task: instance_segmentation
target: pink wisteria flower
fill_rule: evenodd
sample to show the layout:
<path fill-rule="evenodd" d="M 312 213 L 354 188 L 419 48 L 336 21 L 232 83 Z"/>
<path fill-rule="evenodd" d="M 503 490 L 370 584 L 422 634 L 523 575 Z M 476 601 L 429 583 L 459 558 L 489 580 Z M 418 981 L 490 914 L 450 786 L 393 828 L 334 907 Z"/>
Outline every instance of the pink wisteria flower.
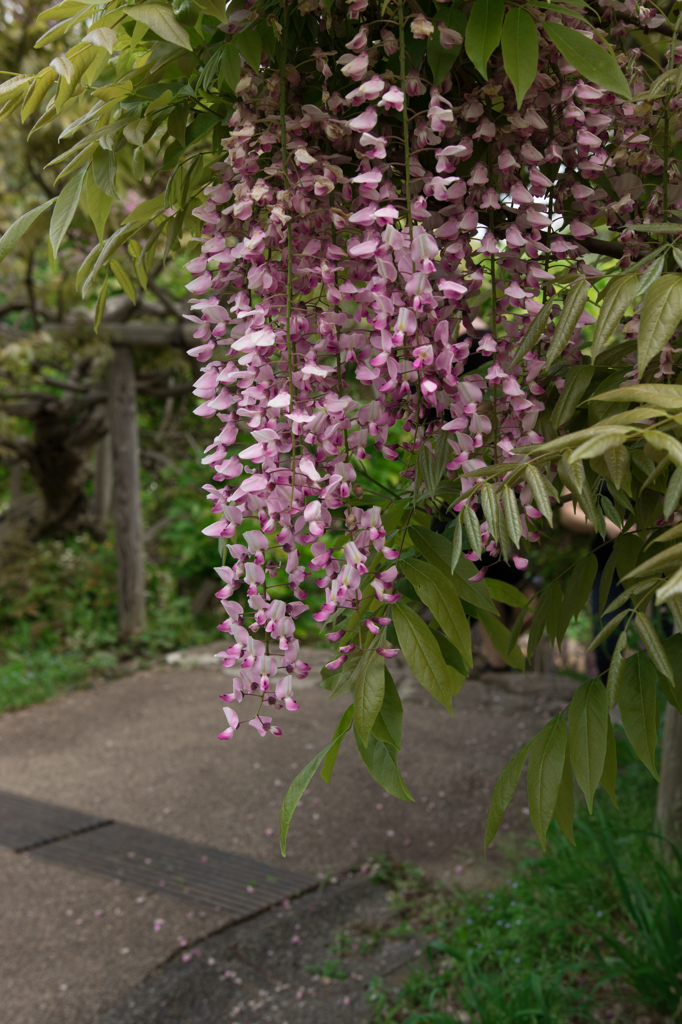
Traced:
<path fill-rule="evenodd" d="M 195 388 L 196 414 L 217 424 L 215 438 L 204 454 L 205 492 L 216 520 L 203 531 L 219 545 L 217 598 L 223 608 L 221 665 L 234 672 L 231 692 L 223 696 L 227 727 L 219 738 L 232 738 L 248 705 L 250 725 L 261 735 L 282 733 L 274 714 L 298 709 L 294 687 L 310 670 L 301 659 L 295 621 L 312 609 L 329 642 L 342 645 L 326 667 L 332 672 L 369 651 L 393 659 L 392 607 L 401 600 L 401 563 L 410 534 L 388 497 L 382 505 L 376 487 L 413 498 L 431 518 L 442 514 L 437 500 L 424 489 L 430 459 L 439 459 L 449 514 L 472 513 L 486 558 L 466 549 L 475 581 L 484 579 L 487 564 L 503 557 L 524 572 L 542 520 L 535 495 L 516 471 L 546 429 L 548 403 L 556 403 L 564 379 L 548 380 L 544 369 L 564 278 L 594 280 L 600 273 L 586 258 L 601 225 L 620 232 L 624 267 L 638 255 L 641 236 L 623 228 L 624 199 L 628 222 L 661 219 L 663 198 L 659 186 L 638 187 L 661 162 L 648 132 L 647 110 L 590 83 L 563 62 L 552 42 L 541 33 L 538 72 L 519 109 L 499 56 L 491 56 L 489 80 L 460 95 L 451 76 L 432 86 L 428 64 L 408 65 L 403 79 L 380 63 L 400 50 L 394 26 L 366 23 L 367 0 L 351 0 L 345 10 L 354 23 L 344 53 L 321 53 L 282 83 L 277 70 L 240 94 L 225 131 L 222 156 L 195 215 L 201 226 L 199 250 L 188 264 L 190 313 L 197 343 L 190 353 L 203 366 Z M 503 552 L 480 496 L 493 463 L 518 502 L 519 533 Z M 445 51 L 462 44 L 461 34 L 419 13 L 405 20 L 407 38 L 438 40 Z M 548 302 L 551 312 L 533 350 L 515 358 L 528 330 Z M 591 319 L 584 313 L 564 349 L 567 364 L 581 363 L 580 328 Z M 550 486 L 557 473 L 555 462 L 542 469 Z M 672 355 L 661 354 L 659 373 L 668 373 Z M 380 476 L 390 467 L 390 487 Z"/>

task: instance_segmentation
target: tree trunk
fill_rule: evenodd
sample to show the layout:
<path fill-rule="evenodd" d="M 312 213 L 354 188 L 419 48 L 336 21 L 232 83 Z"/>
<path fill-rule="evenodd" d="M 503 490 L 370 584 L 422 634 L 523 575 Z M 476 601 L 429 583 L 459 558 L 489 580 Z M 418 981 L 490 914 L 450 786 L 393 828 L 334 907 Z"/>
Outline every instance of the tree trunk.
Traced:
<path fill-rule="evenodd" d="M 96 523 L 103 527 L 107 522 L 111 514 L 113 486 L 113 459 L 111 435 L 107 434 L 99 443 L 97 447 L 94 480 L 93 507 L 93 517 Z"/>
<path fill-rule="evenodd" d="M 87 457 L 93 446 L 104 434 L 101 408 L 94 406 L 84 409 L 73 408 L 69 402 L 56 401 L 44 402 L 32 417 L 34 435 L 32 443 L 25 446 L 25 459 L 44 499 L 44 519 L 40 529 L 40 536 L 61 537 L 73 535 L 90 524 L 84 484 L 87 476 Z"/>
<path fill-rule="evenodd" d="M 109 373 L 109 420 L 111 433 L 113 462 L 113 511 L 117 565 L 119 624 L 120 637 L 124 640 L 143 630 L 145 625 L 143 530 L 140 497 L 139 452 L 135 373 L 132 354 L 129 348 L 114 346 L 114 356 Z"/>
<path fill-rule="evenodd" d="M 657 819 L 659 828 L 664 836 L 679 845 L 682 844 L 682 715 L 669 703 L 666 707 L 660 771 L 660 780 L 657 799 Z"/>
<path fill-rule="evenodd" d="M 20 460 L 11 464 L 9 472 L 10 494 L 10 507 L 15 508 L 20 502 L 22 495 L 22 487 L 23 465 Z"/>

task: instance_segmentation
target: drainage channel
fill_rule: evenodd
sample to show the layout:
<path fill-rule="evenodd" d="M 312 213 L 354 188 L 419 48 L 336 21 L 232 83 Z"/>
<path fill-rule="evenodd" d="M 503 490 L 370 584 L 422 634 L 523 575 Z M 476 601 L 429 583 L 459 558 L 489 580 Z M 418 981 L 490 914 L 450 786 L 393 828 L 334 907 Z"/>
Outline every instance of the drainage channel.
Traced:
<path fill-rule="evenodd" d="M 167 836 L 10 793 L 0 791 L 0 844 L 8 846 L 18 853 L 30 851 L 32 855 L 72 869 L 83 870 L 214 909 L 229 911 L 232 920 L 241 920 L 279 902 L 315 888 L 318 883 L 309 876 L 275 867 L 211 847 Z"/>

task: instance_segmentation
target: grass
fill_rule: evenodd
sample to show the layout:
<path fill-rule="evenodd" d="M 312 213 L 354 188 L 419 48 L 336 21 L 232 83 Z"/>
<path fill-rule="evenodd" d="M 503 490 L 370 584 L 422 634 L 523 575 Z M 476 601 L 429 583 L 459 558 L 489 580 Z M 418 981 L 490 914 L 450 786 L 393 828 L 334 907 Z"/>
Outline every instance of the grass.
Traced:
<path fill-rule="evenodd" d="M 215 640 L 215 616 L 195 616 L 190 611 L 191 597 L 179 592 L 177 581 L 162 565 L 149 563 L 147 573 L 148 625 L 146 631 L 127 643 L 120 643 L 117 636 L 116 571 L 112 541 L 99 542 L 87 535 L 68 540 L 40 542 L 15 576 L 7 573 L 0 590 L 0 713 L 52 698 L 61 692 L 89 685 L 95 678 L 108 678 L 121 673 L 121 663 L 134 657 L 142 667 L 165 651 Z"/>
<path fill-rule="evenodd" d="M 384 979 L 374 978 L 368 994 L 374 1021 L 413 1024 L 448 1024 L 469 1020 L 484 1024 L 573 1024 L 582 1020 L 630 1024 L 645 1011 L 648 1022 L 682 1021 L 682 858 L 666 857 L 662 842 L 652 834 L 656 784 L 619 732 L 619 811 L 600 792 L 590 819 L 581 800 L 576 823 L 577 846 L 573 848 L 555 827 L 544 855 L 536 843 L 505 884 L 489 892 L 466 895 L 444 884 L 429 885 L 416 867 L 377 860 L 373 868 L 375 878 L 391 885 L 392 914 L 381 938 L 416 939 L 425 954 L 397 989 L 390 989 Z M 350 946 L 348 934 L 334 944 L 337 955 Z"/>

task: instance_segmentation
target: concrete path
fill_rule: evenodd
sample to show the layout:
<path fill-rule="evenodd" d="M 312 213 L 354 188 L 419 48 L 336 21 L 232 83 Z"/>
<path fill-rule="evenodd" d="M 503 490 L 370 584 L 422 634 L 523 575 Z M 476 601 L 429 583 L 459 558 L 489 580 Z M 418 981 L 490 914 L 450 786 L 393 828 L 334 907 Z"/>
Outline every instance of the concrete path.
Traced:
<path fill-rule="evenodd" d="M 314 670 L 301 694 L 301 711 L 286 715 L 284 737 L 262 739 L 246 728 L 227 744 L 214 738 L 225 725 L 218 694 L 224 690 L 225 678 L 204 649 L 177 659 L 175 663 L 0 717 L 0 788 L 273 863 L 279 860 L 277 833 L 279 804 L 292 777 L 329 739 L 344 707 L 343 698 L 330 702 Z M 430 874 L 473 884 L 504 868 L 503 839 L 528 834 L 522 791 L 508 813 L 502 842 L 484 865 L 481 854 L 485 811 L 494 780 L 511 754 L 572 692 L 576 683 L 556 677 L 524 677 L 514 672 L 466 683 L 457 700 L 453 719 L 402 671 L 396 678 L 405 704 L 402 768 L 416 802 L 407 805 L 386 796 L 367 774 L 350 740 L 342 747 L 330 788 L 315 778 L 291 826 L 287 867 L 321 877 L 333 876 L 377 853 L 417 862 Z M 179 901 L 0 849 L 0 961 L 0 1002 L 3 1018 L 12 1024 L 90 1024 L 175 951 L 222 927 L 227 915 L 191 908 Z M 318 671 L 328 655 L 312 650 L 308 657 Z"/>

